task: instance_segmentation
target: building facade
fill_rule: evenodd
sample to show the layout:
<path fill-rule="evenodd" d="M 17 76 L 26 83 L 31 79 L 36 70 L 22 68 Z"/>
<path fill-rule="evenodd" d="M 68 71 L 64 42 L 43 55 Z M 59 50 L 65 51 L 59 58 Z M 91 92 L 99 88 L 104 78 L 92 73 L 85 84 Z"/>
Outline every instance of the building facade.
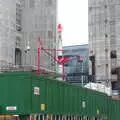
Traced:
<path fill-rule="evenodd" d="M 4 68 L 8 66 L 12 66 L 14 64 L 15 60 L 15 46 L 16 34 L 15 30 L 16 32 L 16 11 L 15 13 L 16 9 L 16 3 L 12 0 L 3 0 L 3 1 L 1 0 L 0 3 L 0 12 L 1 10 L 0 15 L 0 64 L 1 68 Z"/>
<path fill-rule="evenodd" d="M 118 0 L 89 0 L 89 23 L 89 59 L 90 57 L 89 66 L 89 73 L 94 76 L 95 81 L 98 82 L 102 82 L 108 85 L 112 85 L 110 84 L 115 81 L 119 81 L 120 77 L 120 35 L 120 1 Z"/>
<path fill-rule="evenodd" d="M 57 40 L 56 36 L 57 12 L 57 0 L 1 0 L 0 3 L 0 10 L 1 8 L 0 17 L 0 26 L 1 30 L 0 34 L 0 68 L 5 69 L 14 67 L 29 66 L 36 71 L 38 62 L 37 59 L 37 49 L 39 46 L 40 48 L 38 38 L 40 38 L 45 49 L 52 49 L 56 48 Z M 41 51 L 40 60 L 41 69 L 43 69 L 49 71 L 55 71 L 56 69 L 56 63 L 53 58 L 52 59 L 49 54 L 50 52 L 51 56 L 56 56 L 56 52 L 47 51 L 47 54 L 43 51 Z"/>
<path fill-rule="evenodd" d="M 66 81 L 72 83 L 76 84 L 77 82 L 77 84 L 86 83 L 88 82 L 88 69 L 89 71 L 88 66 L 88 45 L 86 44 L 84 45 L 79 45 L 69 46 L 63 47 L 63 51 L 64 49 L 63 54 L 64 58 L 66 58 L 70 61 L 64 64 L 66 65 L 64 66 L 65 70 Z"/>

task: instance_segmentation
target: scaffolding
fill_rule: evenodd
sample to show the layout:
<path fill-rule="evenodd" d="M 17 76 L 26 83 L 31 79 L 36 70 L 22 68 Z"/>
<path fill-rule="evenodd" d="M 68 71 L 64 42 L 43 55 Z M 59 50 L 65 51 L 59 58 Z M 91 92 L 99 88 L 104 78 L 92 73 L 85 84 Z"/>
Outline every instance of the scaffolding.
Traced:
<path fill-rule="evenodd" d="M 120 51 L 119 53 L 120 47 L 119 37 L 120 35 L 119 33 L 120 29 L 120 13 L 119 15 L 120 7 L 120 1 L 118 0 L 89 0 L 89 50 L 89 55 L 90 57 L 94 56 L 95 58 L 95 73 L 96 81 L 109 81 L 109 79 L 111 83 L 111 80 L 114 81 L 118 80 L 118 74 L 114 72 L 115 73 L 112 73 L 113 69 L 116 69 L 120 67 Z M 90 67 L 89 65 L 90 70 L 90 74 L 92 74 L 92 62 L 90 62 Z"/>

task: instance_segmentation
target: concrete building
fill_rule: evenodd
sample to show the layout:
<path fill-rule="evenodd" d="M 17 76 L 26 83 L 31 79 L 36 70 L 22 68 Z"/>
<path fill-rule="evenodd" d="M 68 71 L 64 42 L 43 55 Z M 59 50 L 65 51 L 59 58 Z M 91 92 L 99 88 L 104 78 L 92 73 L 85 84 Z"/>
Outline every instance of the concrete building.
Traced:
<path fill-rule="evenodd" d="M 111 82 L 114 83 L 113 81 L 119 81 L 120 79 L 120 1 L 118 0 L 88 0 L 89 2 L 89 44 L 89 56 L 90 60 L 89 65 L 89 73 L 95 77 L 95 81 L 98 82 L 103 82 L 107 84 L 107 85 L 111 85 Z"/>
<path fill-rule="evenodd" d="M 16 67 L 31 66 L 32 69 L 37 69 L 37 49 L 39 46 L 38 37 L 39 39 L 39 36 L 42 41 L 44 48 L 50 49 L 52 48 L 56 48 L 57 44 L 56 31 L 57 18 L 56 20 L 57 14 L 57 0 L 0 0 L 0 29 L 0 68 L 2 69 L 6 69 Z M 47 54 L 42 51 L 41 50 L 40 64 L 42 69 L 44 69 L 48 71 L 55 71 L 56 69 L 56 64 L 53 58 L 52 58 Z M 56 52 L 47 51 L 54 56 L 56 56 Z M 26 49 L 28 50 L 30 51 L 26 51 Z"/>
<path fill-rule="evenodd" d="M 0 0 L 0 66 L 1 66 L 0 68 L 4 68 L 10 66 L 12 66 L 15 62 L 15 47 L 16 35 L 16 31 L 15 33 L 16 29 L 16 2 L 13 1 L 15 0 Z"/>
<path fill-rule="evenodd" d="M 79 45 L 67 46 L 63 47 L 63 51 L 64 49 L 63 54 L 64 58 L 68 58 L 66 59 L 71 60 L 63 65 L 65 65 L 64 67 L 65 71 L 66 81 L 70 83 L 77 84 L 77 85 L 83 83 L 87 83 L 88 81 L 88 76 L 89 78 L 88 73 L 89 70 L 88 65 L 88 57 L 89 59 L 88 50 L 88 45 L 86 44 L 84 45 Z"/>

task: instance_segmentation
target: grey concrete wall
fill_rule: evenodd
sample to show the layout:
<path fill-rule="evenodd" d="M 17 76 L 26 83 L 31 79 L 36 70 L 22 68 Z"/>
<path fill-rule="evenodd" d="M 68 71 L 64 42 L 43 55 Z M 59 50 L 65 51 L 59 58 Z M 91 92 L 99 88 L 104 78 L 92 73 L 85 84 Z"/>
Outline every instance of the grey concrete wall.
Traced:
<path fill-rule="evenodd" d="M 37 69 L 37 54 L 38 42 L 37 40 L 39 36 L 42 39 L 44 47 L 49 49 L 50 48 L 56 48 L 58 42 L 57 41 L 56 35 L 57 13 L 57 0 L 8 0 L 1 0 L 0 3 L 0 68 L 3 67 L 15 66 L 15 48 L 17 48 L 21 50 L 22 54 L 22 65 L 25 66 L 33 66 L 33 68 Z M 41 66 L 42 66 L 49 70 L 55 70 L 56 65 L 55 64 L 54 60 L 50 57 L 42 52 L 41 59 Z M 21 31 L 17 31 L 16 28 L 16 3 L 20 4 L 21 10 L 21 16 L 22 24 L 20 27 L 22 28 Z M 29 43 L 31 50 L 30 51 L 26 53 L 25 52 L 26 47 Z M 57 56 L 55 52 L 52 52 L 53 56 Z M 18 46 L 17 42 L 21 43 Z M 19 38 L 19 40 L 16 39 Z"/>
<path fill-rule="evenodd" d="M 8 66 L 12 66 L 14 63 L 15 45 L 16 33 L 15 31 L 16 27 L 15 29 L 16 21 L 16 7 L 15 9 L 16 1 L 14 0 L 4 0 L 0 1 L 0 68 L 6 67 Z"/>
<path fill-rule="evenodd" d="M 56 14 L 57 16 L 56 0 L 37 0 L 39 1 L 31 0 L 24 0 L 23 14 L 22 19 L 22 25 L 23 31 L 22 29 L 23 34 L 23 38 L 25 43 L 23 44 L 27 45 L 29 41 L 31 49 L 30 51 L 30 55 L 26 55 L 26 63 L 23 64 L 30 64 L 34 67 L 36 68 L 37 66 L 37 52 L 36 50 L 39 46 L 38 37 L 40 37 L 43 43 L 43 45 L 44 47 L 49 49 L 52 48 L 56 48 Z M 42 52 L 40 62 L 41 60 L 41 66 L 47 69 L 55 70 L 54 60 L 46 54 L 47 53 Z M 54 57 L 56 53 L 51 52 L 51 53 Z"/>
<path fill-rule="evenodd" d="M 104 80 L 115 79 L 117 78 L 116 75 L 112 75 L 111 73 L 111 69 L 114 68 L 119 67 L 120 65 L 120 51 L 119 53 L 120 47 L 119 43 L 120 45 L 119 39 L 120 39 L 119 35 L 120 27 L 120 1 L 118 0 L 89 0 L 89 49 L 89 56 L 90 56 L 94 55 L 95 57 L 96 62 L 95 66 L 96 70 L 96 79 L 99 80 Z M 111 60 L 110 55 L 110 53 L 112 50 L 116 50 L 117 52 L 117 59 L 115 60 Z M 90 64 L 90 75 L 91 73 L 91 62 Z"/>

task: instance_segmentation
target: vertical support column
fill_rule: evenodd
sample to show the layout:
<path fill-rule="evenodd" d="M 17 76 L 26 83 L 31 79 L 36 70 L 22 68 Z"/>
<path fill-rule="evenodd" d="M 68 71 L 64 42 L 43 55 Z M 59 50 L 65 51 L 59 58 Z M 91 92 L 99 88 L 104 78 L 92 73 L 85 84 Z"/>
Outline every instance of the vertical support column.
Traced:
<path fill-rule="evenodd" d="M 78 116 L 76 114 L 76 120 L 78 120 Z"/>
<path fill-rule="evenodd" d="M 76 116 L 74 114 L 74 120 L 76 120 Z"/>
<path fill-rule="evenodd" d="M 53 115 L 51 115 L 51 120 L 53 120 Z"/>
<path fill-rule="evenodd" d="M 93 116 L 93 120 L 96 120 L 95 116 L 94 118 Z"/>
<path fill-rule="evenodd" d="M 40 73 L 40 52 L 41 52 L 40 48 L 38 48 L 38 73 Z"/>
<path fill-rule="evenodd" d="M 81 120 L 79 118 L 79 114 L 77 117 L 77 120 Z"/>
<path fill-rule="evenodd" d="M 59 120 L 60 120 L 60 114 L 59 116 Z"/>
<path fill-rule="evenodd" d="M 81 120 L 81 116 L 79 116 L 79 120 Z"/>
<path fill-rule="evenodd" d="M 71 116 L 71 120 L 73 120 L 73 116 L 71 114 L 70 118 Z"/>
<path fill-rule="evenodd" d="M 54 115 L 54 120 L 58 120 L 56 118 L 56 115 Z"/>
<path fill-rule="evenodd" d="M 31 115 L 29 116 L 29 120 L 32 120 Z"/>
<path fill-rule="evenodd" d="M 43 113 L 42 118 L 42 120 L 45 120 L 45 117 Z"/>
<path fill-rule="evenodd" d="M 38 120 L 40 120 L 40 113 L 38 116 Z"/>
<path fill-rule="evenodd" d="M 70 116 L 68 114 L 68 120 L 70 120 Z"/>
<path fill-rule="evenodd" d="M 47 117 L 46 115 L 47 120 L 48 120 L 49 116 L 47 113 Z"/>
<path fill-rule="evenodd" d="M 81 120 L 83 120 L 83 116 L 81 116 Z"/>
<path fill-rule="evenodd" d="M 37 117 L 36 116 L 38 115 L 34 114 L 34 120 L 38 120 L 36 119 Z"/>
<path fill-rule="evenodd" d="M 77 118 L 79 117 L 76 115 L 76 120 L 79 120 Z"/>
<path fill-rule="evenodd" d="M 65 114 L 65 119 L 63 120 L 68 120 L 66 118 L 67 116 Z"/>

